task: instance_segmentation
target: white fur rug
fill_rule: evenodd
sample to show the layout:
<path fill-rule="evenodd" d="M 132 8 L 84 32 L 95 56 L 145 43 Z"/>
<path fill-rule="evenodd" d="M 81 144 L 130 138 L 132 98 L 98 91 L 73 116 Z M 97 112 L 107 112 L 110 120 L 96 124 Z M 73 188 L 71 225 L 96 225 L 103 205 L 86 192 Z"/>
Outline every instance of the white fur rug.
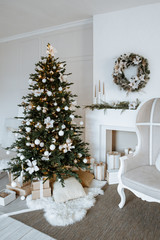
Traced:
<path fill-rule="evenodd" d="M 100 181 L 93 179 L 92 184 L 91 182 L 90 188 L 85 188 L 86 193 L 85 197 L 72 200 L 68 201 L 64 203 L 55 203 L 54 199 L 52 197 L 48 198 L 44 198 L 35 200 L 32 200 L 32 196 L 30 194 L 27 198 L 26 200 L 27 206 L 31 209 L 36 209 L 34 210 L 43 209 L 45 213 L 44 216 L 49 223 L 54 226 L 66 226 L 74 223 L 81 220 L 85 217 L 86 214 L 88 209 L 89 209 L 94 205 L 96 201 L 95 197 L 100 194 L 100 195 L 104 195 L 104 191 L 100 189 L 106 184 L 106 181 Z"/>

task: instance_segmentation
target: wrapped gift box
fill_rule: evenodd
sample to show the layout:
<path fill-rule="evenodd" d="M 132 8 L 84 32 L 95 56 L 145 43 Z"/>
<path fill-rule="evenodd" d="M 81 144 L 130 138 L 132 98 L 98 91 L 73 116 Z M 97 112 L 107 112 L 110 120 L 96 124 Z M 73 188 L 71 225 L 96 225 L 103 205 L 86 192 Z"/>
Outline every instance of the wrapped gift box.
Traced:
<path fill-rule="evenodd" d="M 113 184 L 117 184 L 119 182 L 118 177 L 118 170 L 116 169 L 110 169 L 112 170 L 107 170 L 107 178 L 106 176 L 107 180 L 107 181 L 109 185 Z"/>
<path fill-rule="evenodd" d="M 115 169 L 119 169 L 119 164 L 120 166 L 119 162 L 120 164 L 119 160 L 120 161 L 119 159 L 121 155 L 119 155 L 121 154 L 115 151 L 112 152 L 108 152 L 107 155 L 107 168 L 108 170 Z"/>
<path fill-rule="evenodd" d="M 51 195 L 51 191 L 50 184 L 49 180 L 46 180 L 45 182 L 45 178 L 42 178 L 42 180 L 37 180 L 32 182 L 32 200 L 34 200 L 38 199 L 42 197 L 50 197 Z"/>
<path fill-rule="evenodd" d="M 30 184 L 32 182 L 28 181 L 29 182 L 24 182 L 24 178 L 22 183 L 21 178 L 22 177 L 15 178 L 12 173 L 9 173 L 8 175 L 9 179 L 9 183 L 11 186 L 12 181 L 16 182 L 17 186 L 15 186 L 19 188 L 24 187 Z"/>
<path fill-rule="evenodd" d="M 94 166 L 94 173 L 95 179 L 99 180 L 103 181 L 101 180 L 105 180 L 106 166 L 106 164 L 102 162 L 98 163 L 95 163 Z"/>
<path fill-rule="evenodd" d="M 32 200 L 35 200 L 40 198 L 40 190 L 33 190 L 32 193 Z M 51 195 L 51 188 L 47 188 L 42 190 L 43 191 L 42 196 L 45 197 L 50 197 Z"/>
<path fill-rule="evenodd" d="M 27 196 L 30 194 L 31 194 L 32 188 L 31 189 L 31 184 L 29 184 L 25 186 L 21 187 L 17 187 L 16 185 L 16 187 L 12 187 L 12 186 L 8 184 L 7 186 L 6 184 L 6 188 L 10 190 L 15 191 L 17 195 L 24 196 L 26 197 Z"/>
<path fill-rule="evenodd" d="M 93 157 L 87 157 L 87 163 L 90 164 L 90 172 L 94 172 L 93 171 L 95 160 Z"/>
<path fill-rule="evenodd" d="M 0 205 L 4 206 L 8 204 L 14 200 L 16 199 L 16 193 L 13 191 L 6 189 L 4 189 L 0 191 Z"/>
<path fill-rule="evenodd" d="M 35 190 L 39 190 L 40 188 L 40 181 L 33 181 L 32 184 L 32 189 Z M 43 189 L 46 189 L 50 187 L 50 185 L 49 180 L 46 180 L 46 182 L 43 178 L 44 183 L 43 181 Z"/>

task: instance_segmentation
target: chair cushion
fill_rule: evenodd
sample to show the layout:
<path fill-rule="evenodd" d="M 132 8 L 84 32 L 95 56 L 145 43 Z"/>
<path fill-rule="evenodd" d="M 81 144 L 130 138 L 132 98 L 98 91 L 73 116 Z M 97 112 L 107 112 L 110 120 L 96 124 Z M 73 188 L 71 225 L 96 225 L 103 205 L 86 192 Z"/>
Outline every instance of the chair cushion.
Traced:
<path fill-rule="evenodd" d="M 55 182 L 53 186 L 53 196 L 56 203 L 65 202 L 69 200 L 78 198 L 87 196 L 82 186 L 79 181 L 74 178 L 75 177 L 71 177 L 69 178 L 64 180 L 64 186 L 63 188 L 60 182 Z"/>
<path fill-rule="evenodd" d="M 126 173 L 122 175 L 122 183 L 126 186 L 132 189 L 157 199 L 160 200 L 160 173 L 156 168 L 154 165 L 152 166 L 142 166 L 129 171 Z"/>

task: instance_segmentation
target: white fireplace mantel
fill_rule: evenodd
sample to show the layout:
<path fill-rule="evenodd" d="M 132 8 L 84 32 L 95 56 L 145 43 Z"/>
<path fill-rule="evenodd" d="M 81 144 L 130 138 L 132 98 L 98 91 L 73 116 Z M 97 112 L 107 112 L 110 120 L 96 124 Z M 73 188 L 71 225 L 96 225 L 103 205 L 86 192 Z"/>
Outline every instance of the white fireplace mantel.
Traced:
<path fill-rule="evenodd" d="M 136 132 L 136 128 L 135 124 L 136 122 L 137 110 L 124 110 L 122 113 L 122 110 L 113 109 L 101 110 L 91 110 L 87 109 L 85 113 L 85 141 L 89 143 L 89 147 L 91 156 L 94 157 L 99 163 L 100 161 L 105 162 L 106 160 L 106 152 L 111 150 L 111 140 L 110 142 L 112 132 L 110 131 L 109 130 L 116 130 L 123 131 Z M 106 130 L 108 130 L 107 133 L 107 136 L 106 134 Z"/>

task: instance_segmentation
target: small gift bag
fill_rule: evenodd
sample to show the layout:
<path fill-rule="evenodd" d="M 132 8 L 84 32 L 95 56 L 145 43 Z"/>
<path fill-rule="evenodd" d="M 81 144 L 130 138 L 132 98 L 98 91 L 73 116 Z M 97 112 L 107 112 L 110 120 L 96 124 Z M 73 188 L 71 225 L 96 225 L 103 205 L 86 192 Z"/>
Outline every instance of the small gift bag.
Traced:
<path fill-rule="evenodd" d="M 94 173 L 95 179 L 103 181 L 101 180 L 105 180 L 106 165 L 106 164 L 102 162 L 99 163 L 94 163 Z"/>
<path fill-rule="evenodd" d="M 119 165 L 121 165 L 119 163 L 120 153 L 115 151 L 111 152 L 108 152 L 107 155 L 107 168 L 108 170 L 115 169 L 119 169 Z"/>

